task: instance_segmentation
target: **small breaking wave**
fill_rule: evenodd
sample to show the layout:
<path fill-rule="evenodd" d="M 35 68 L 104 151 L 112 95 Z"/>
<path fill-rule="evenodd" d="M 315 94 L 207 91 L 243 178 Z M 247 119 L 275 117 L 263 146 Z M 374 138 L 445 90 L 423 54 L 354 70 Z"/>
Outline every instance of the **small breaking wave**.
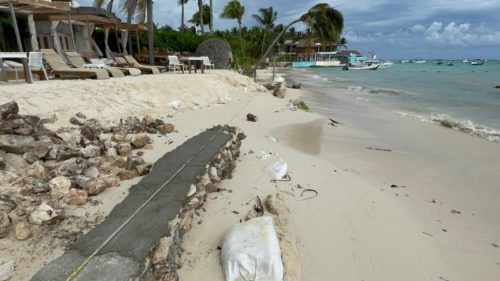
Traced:
<path fill-rule="evenodd" d="M 371 94 L 381 94 L 398 95 L 403 95 L 407 94 L 405 91 L 397 89 L 387 88 L 374 88 L 372 89 L 368 89 L 367 92 Z"/>
<path fill-rule="evenodd" d="M 423 122 L 437 124 L 443 127 L 453 129 L 459 131 L 494 142 L 500 143 L 500 132 L 492 128 L 479 124 L 474 123 L 473 121 L 467 120 L 457 120 L 445 114 L 434 114 L 429 116 L 425 116 L 406 112 L 395 111 L 399 114 L 405 117 L 413 118 Z"/>

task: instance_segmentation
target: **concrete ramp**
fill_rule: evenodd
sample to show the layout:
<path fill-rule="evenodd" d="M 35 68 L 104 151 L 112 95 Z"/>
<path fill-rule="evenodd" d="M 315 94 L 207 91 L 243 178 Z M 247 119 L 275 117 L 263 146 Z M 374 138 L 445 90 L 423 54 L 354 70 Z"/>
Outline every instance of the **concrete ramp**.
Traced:
<path fill-rule="evenodd" d="M 128 197 L 114 208 L 104 221 L 85 235 L 76 240 L 61 257 L 54 260 L 32 277 L 32 281 L 55 281 L 65 280 L 76 271 L 79 272 L 70 280 L 153 280 L 152 273 L 148 274 L 148 269 L 145 263 L 153 248 L 163 236 L 168 236 L 168 223 L 176 218 L 179 212 L 188 202 L 187 194 L 190 186 L 207 171 L 206 167 L 234 137 L 233 132 L 229 133 L 225 127 L 214 127 L 190 139 L 174 150 L 166 154 L 155 163 L 153 170 L 138 183 L 131 188 Z"/>

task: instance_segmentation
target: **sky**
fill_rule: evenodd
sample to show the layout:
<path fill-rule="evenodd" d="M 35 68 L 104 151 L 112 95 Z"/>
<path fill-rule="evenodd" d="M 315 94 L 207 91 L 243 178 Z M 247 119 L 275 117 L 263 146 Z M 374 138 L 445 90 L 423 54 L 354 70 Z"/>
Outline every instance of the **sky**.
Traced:
<path fill-rule="evenodd" d="M 272 6 L 278 13 L 278 23 L 287 23 L 301 15 L 316 3 L 328 3 L 338 9 L 344 14 L 345 22 L 343 36 L 347 38 L 349 49 L 356 49 L 366 54 L 370 51 L 375 51 L 379 58 L 394 59 L 416 58 L 469 59 L 479 58 L 494 59 L 500 59 L 500 0 L 355 0 L 318 1 L 314 0 L 239 0 L 246 8 L 243 24 L 247 26 L 257 25 L 250 15 L 257 13 L 259 8 Z M 181 7 L 177 5 L 177 0 L 154 0 L 154 22 L 161 26 L 166 25 L 174 27 L 180 26 Z M 236 21 L 223 19 L 218 17 L 228 0 L 213 0 L 215 17 L 214 25 L 215 29 L 224 29 L 236 26 Z M 197 9 L 197 0 L 189 0 L 184 9 L 188 20 Z M 76 0 L 83 5 L 92 5 L 92 0 Z M 298 29 L 304 28 L 298 25 Z"/>

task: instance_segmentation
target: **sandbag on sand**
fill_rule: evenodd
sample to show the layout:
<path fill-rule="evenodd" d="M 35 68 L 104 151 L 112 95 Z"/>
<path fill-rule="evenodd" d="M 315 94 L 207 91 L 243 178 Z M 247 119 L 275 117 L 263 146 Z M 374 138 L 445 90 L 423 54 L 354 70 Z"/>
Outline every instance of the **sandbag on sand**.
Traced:
<path fill-rule="evenodd" d="M 221 255 L 223 271 L 224 272 L 226 281 L 283 281 L 283 264 L 281 258 L 281 253 L 277 236 L 273 225 L 273 221 L 272 217 L 259 217 L 233 226 L 225 235 L 222 242 L 222 250 Z"/>

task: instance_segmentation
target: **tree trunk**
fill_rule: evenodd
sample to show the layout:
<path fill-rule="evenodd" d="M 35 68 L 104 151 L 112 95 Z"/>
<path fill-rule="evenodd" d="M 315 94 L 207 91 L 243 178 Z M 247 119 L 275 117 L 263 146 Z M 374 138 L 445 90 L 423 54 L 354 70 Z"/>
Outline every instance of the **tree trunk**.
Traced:
<path fill-rule="evenodd" d="M 181 6 L 182 6 L 181 9 L 181 26 L 180 31 L 183 32 L 184 32 L 185 27 L 184 23 L 185 21 L 185 17 L 184 2 L 180 2 L 182 3 Z"/>
<path fill-rule="evenodd" d="M 213 32 L 213 0 L 210 0 L 210 22 L 209 27 L 211 35 Z"/>
<path fill-rule="evenodd" d="M 261 57 L 264 53 L 265 41 L 266 40 L 267 28 L 264 28 L 263 32 L 264 32 L 262 41 L 261 52 Z"/>
<path fill-rule="evenodd" d="M 112 13 L 113 4 L 114 0 L 110 0 L 107 6 L 107 12 Z"/>
<path fill-rule="evenodd" d="M 203 13 L 203 4 L 202 0 L 198 0 L 199 11 L 200 21 L 201 34 L 204 35 L 204 30 Z"/>
<path fill-rule="evenodd" d="M 148 29 L 148 49 L 149 63 L 154 66 L 154 32 L 153 11 L 153 0 L 147 0 L 147 9 Z"/>
<path fill-rule="evenodd" d="M 254 68 L 254 80 L 256 79 L 257 69 L 260 64 L 261 64 L 265 57 L 267 57 L 273 48 L 277 43 L 283 35 L 290 27 L 299 22 L 303 20 L 301 19 L 296 19 L 287 25 L 283 30 L 273 41 L 269 46 L 265 53 L 264 54 L 258 61 L 255 65 Z"/>
<path fill-rule="evenodd" d="M 133 55 L 133 50 L 132 39 L 132 35 L 131 31 L 127 31 L 128 33 L 128 44 L 129 54 L 132 55 Z M 127 16 L 127 23 L 130 24 L 131 24 L 132 20 L 132 14 L 129 12 Z"/>
<path fill-rule="evenodd" d="M 4 31 L 2 23 L 0 23 L 0 51 L 2 51 L 6 52 L 7 50 L 7 48 L 5 38 Z"/>
<path fill-rule="evenodd" d="M 244 49 L 243 41 L 242 32 L 242 27 L 241 22 L 238 22 L 239 28 L 240 45 L 240 48 L 243 54 L 245 52 Z"/>

